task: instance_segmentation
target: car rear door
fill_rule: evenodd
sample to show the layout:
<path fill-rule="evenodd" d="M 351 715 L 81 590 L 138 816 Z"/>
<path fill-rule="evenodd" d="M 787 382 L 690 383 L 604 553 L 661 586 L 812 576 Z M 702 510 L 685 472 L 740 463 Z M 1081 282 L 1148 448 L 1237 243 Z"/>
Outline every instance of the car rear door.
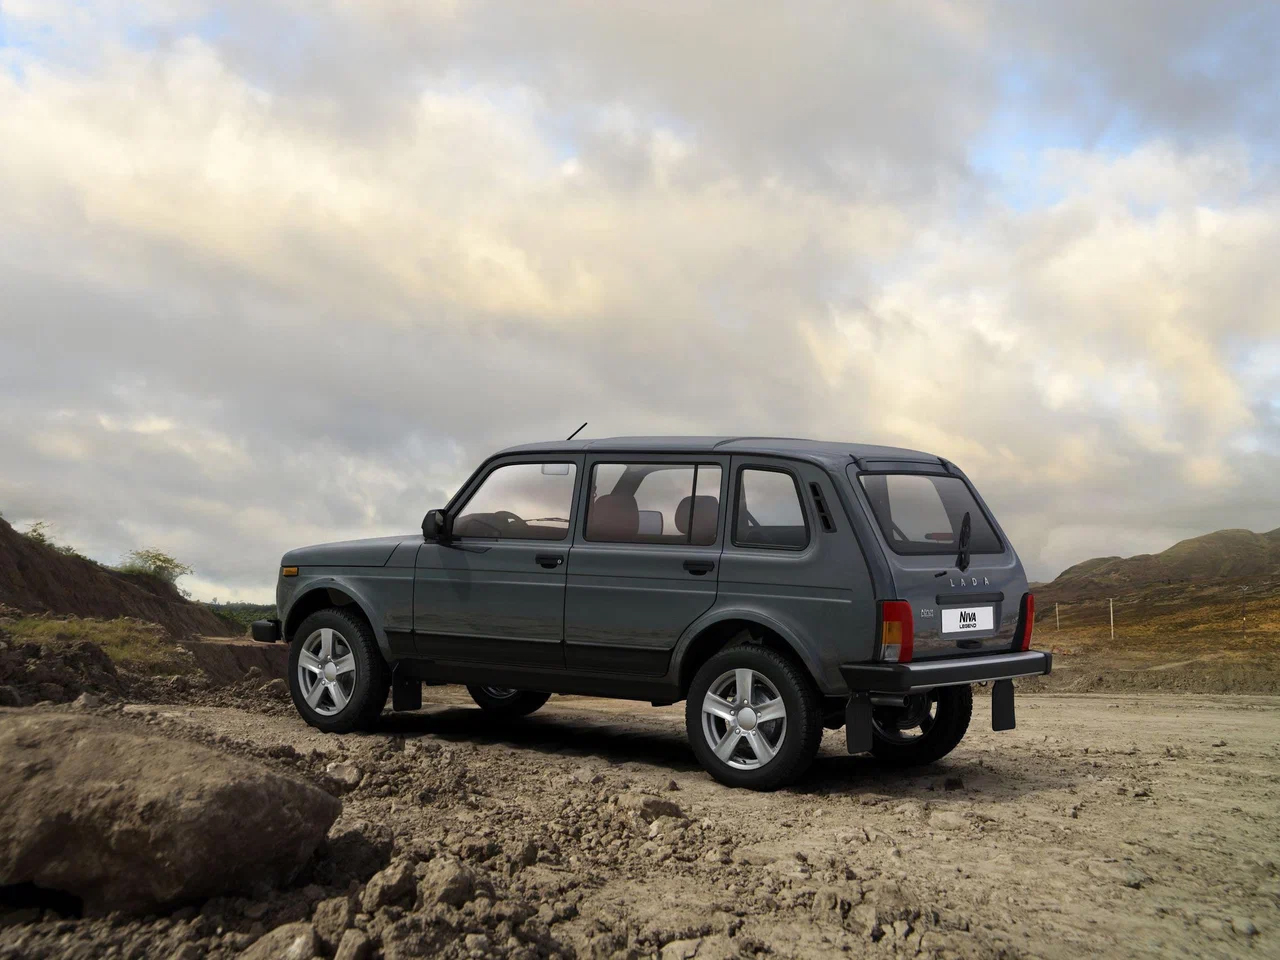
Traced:
<path fill-rule="evenodd" d="M 728 457 L 707 455 L 635 456 L 602 454 L 587 457 L 567 583 L 565 615 L 565 656 L 568 669 L 593 674 L 659 677 L 665 674 L 673 649 L 683 630 L 715 603 L 724 526 Z"/>
<path fill-rule="evenodd" d="M 940 462 L 864 461 L 847 467 L 856 494 L 867 504 L 892 571 L 897 598 L 909 602 L 912 608 L 914 660 L 1009 651 L 1016 633 L 1027 582 L 1020 560 L 982 501 L 963 475 Z M 960 548 L 966 515 L 968 519 L 968 542 L 962 558 Z"/>

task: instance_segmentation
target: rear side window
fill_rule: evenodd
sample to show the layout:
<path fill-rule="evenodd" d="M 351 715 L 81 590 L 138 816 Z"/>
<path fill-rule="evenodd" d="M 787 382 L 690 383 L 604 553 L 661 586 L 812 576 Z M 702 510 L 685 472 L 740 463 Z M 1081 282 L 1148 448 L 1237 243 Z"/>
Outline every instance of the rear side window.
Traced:
<path fill-rule="evenodd" d="M 599 463 L 592 468 L 590 496 L 586 519 L 585 538 L 592 542 L 657 543 L 688 545 L 713 545 L 717 538 L 721 469 L 718 465 L 661 463 Z"/>
<path fill-rule="evenodd" d="M 808 545 L 809 536 L 805 516 L 800 500 L 800 492 L 794 477 L 789 472 L 759 468 L 743 468 L 739 474 L 734 542 L 739 545 L 799 549 Z"/>
<path fill-rule="evenodd" d="M 862 474 L 859 478 L 882 532 L 895 552 L 906 555 L 953 555 L 958 552 L 960 531 L 965 513 L 970 516 L 970 534 L 969 549 L 971 553 L 1002 553 L 1002 543 L 964 481 L 958 477 L 914 474 Z"/>

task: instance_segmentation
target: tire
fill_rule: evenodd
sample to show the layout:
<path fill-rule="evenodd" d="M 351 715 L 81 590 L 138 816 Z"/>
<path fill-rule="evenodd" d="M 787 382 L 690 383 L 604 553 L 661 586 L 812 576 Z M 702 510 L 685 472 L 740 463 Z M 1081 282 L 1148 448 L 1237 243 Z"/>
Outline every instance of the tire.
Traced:
<path fill-rule="evenodd" d="M 917 709 L 916 716 L 904 716 L 899 708 L 873 708 L 872 754 L 883 763 L 897 768 L 929 764 L 947 755 L 959 744 L 966 732 L 972 715 L 972 688 L 965 686 L 937 688 L 922 695 L 931 715 L 927 723 L 903 728 L 903 724 L 918 718 L 919 702 L 908 707 Z"/>
<path fill-rule="evenodd" d="M 488 713 L 500 716 L 512 717 L 523 716 L 533 713 L 549 700 L 550 694 L 531 691 L 517 690 L 509 688 L 478 685 L 474 686 L 468 685 L 467 689 L 475 703 Z"/>
<path fill-rule="evenodd" d="M 288 678 L 291 695 L 296 708 L 306 723 L 325 732 L 343 733 L 373 728 L 386 703 L 391 677 L 370 626 L 363 618 L 339 608 L 329 608 L 313 613 L 302 622 L 291 641 Z M 331 681 L 328 674 L 303 665 L 304 651 L 323 663 L 328 659 L 339 669 L 348 656 L 351 669 L 334 675 Z M 317 685 L 328 686 L 329 690 L 316 693 Z M 324 650 L 326 642 L 330 648 L 327 659 Z M 314 703 L 308 700 L 309 693 L 314 699 Z"/>
<path fill-rule="evenodd" d="M 796 781 L 810 766 L 820 745 L 822 734 L 822 705 L 819 693 L 805 670 L 783 655 L 754 643 L 730 647 L 713 656 L 698 670 L 690 686 L 686 703 L 686 727 L 688 739 L 697 759 L 713 778 L 728 786 L 769 791 Z M 738 689 L 743 670 L 752 672 L 748 684 L 753 712 L 744 719 L 742 694 Z M 784 710 L 782 717 L 763 721 L 755 717 L 755 708 L 770 707 L 776 712 L 779 699 Z M 760 751 L 774 752 L 763 760 Z"/>

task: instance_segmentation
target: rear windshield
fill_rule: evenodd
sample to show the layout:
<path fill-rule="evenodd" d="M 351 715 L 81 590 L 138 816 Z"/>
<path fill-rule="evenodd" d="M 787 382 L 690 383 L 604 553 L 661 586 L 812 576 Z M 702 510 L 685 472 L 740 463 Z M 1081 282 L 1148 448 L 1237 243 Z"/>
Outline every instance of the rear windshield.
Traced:
<path fill-rule="evenodd" d="M 958 553 L 960 532 L 965 513 L 970 515 L 969 551 L 974 554 L 1003 552 L 1002 544 L 965 482 L 957 477 L 914 474 L 861 474 L 859 479 L 867 495 L 880 528 L 894 551 L 906 555 L 945 555 Z"/>

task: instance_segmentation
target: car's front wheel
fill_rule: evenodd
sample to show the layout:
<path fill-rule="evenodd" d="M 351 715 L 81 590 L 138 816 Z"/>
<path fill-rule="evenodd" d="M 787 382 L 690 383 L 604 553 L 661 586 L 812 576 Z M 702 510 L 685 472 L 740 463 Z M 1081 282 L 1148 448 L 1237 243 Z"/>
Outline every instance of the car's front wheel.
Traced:
<path fill-rule="evenodd" d="M 752 644 L 731 647 L 713 656 L 698 670 L 689 689 L 686 707 L 686 727 L 689 741 L 700 763 L 716 780 L 730 786 L 769 790 L 794 782 L 812 764 L 822 737 L 821 698 L 805 670 L 784 656 L 765 647 Z"/>
<path fill-rule="evenodd" d="M 892 766 L 913 766 L 931 763 L 950 753 L 960 742 L 967 730 L 972 715 L 972 691 L 969 685 L 939 688 L 907 697 L 904 707 L 876 706 L 872 713 L 872 753 L 879 760 Z"/>
<path fill-rule="evenodd" d="M 533 713 L 548 701 L 550 694 L 496 686 L 469 685 L 467 689 L 473 700 L 488 713 L 509 717 L 523 716 Z"/>
<path fill-rule="evenodd" d="M 290 647 L 289 682 L 292 698 L 300 714 L 308 724 L 324 731 L 341 733 L 372 727 L 385 705 L 390 684 L 390 672 L 379 650 L 371 628 L 363 619 L 339 608 L 320 610 L 307 617 L 296 631 Z"/>

